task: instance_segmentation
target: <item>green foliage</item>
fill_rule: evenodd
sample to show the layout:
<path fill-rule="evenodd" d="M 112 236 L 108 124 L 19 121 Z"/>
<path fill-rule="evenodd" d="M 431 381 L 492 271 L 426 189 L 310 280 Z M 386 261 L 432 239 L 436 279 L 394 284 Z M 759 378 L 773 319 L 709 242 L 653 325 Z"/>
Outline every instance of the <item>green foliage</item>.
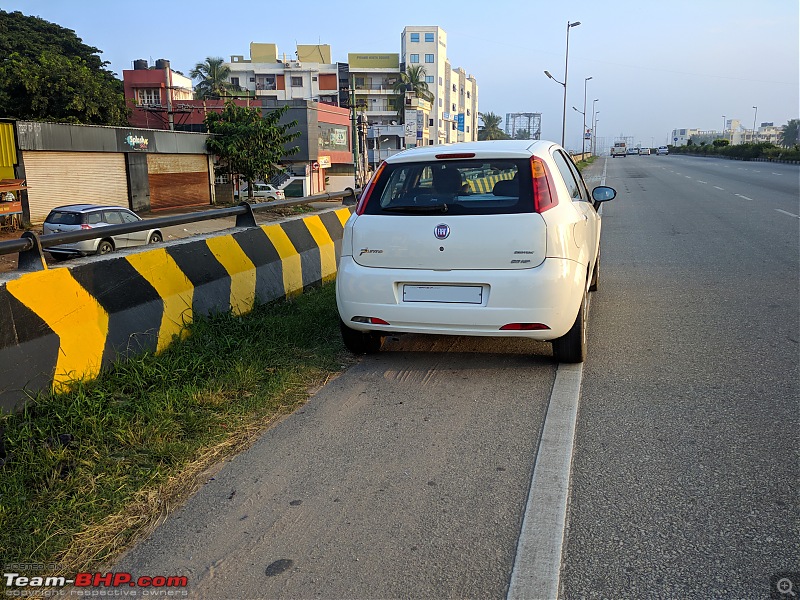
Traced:
<path fill-rule="evenodd" d="M 158 355 L 147 354 L 115 365 L 94 381 L 77 383 L 71 391 L 61 394 L 43 394 L 31 401 L 23 414 L 0 415 L 0 430 L 4 430 L 5 451 L 12 457 L 0 470 L 0 556 L 9 560 L 40 563 L 63 562 L 63 572 L 91 570 L 118 554 L 165 507 L 177 504 L 190 491 L 196 474 L 240 449 L 277 414 L 288 412 L 306 399 L 308 388 L 320 385 L 347 360 L 339 337 L 334 285 L 308 291 L 294 300 L 257 307 L 244 317 L 222 314 L 196 321 L 188 327 L 190 334 Z M 148 506 L 141 506 L 142 497 L 156 500 Z"/>
<path fill-rule="evenodd" d="M 278 165 L 283 157 L 294 155 L 300 150 L 297 146 L 287 147 L 290 142 L 300 136 L 300 132 L 289 132 L 298 125 L 296 121 L 280 125 L 279 120 L 289 110 L 288 105 L 263 115 L 260 109 L 237 106 L 233 101 L 228 101 L 221 113 L 208 113 L 205 122 L 211 135 L 206 146 L 220 158 L 225 172 L 242 176 L 247 181 L 251 196 L 253 181 L 269 179 L 281 170 Z"/>
<path fill-rule="evenodd" d="M 491 112 L 486 113 L 479 113 L 479 117 L 482 121 L 483 124 L 479 126 L 478 137 L 479 140 L 500 140 L 509 139 L 509 136 L 499 127 L 503 117 Z"/>
<path fill-rule="evenodd" d="M 215 99 L 230 95 L 234 87 L 227 81 L 230 74 L 230 68 L 224 65 L 224 59 L 220 57 L 207 57 L 204 62 L 197 63 L 194 69 L 190 70 L 190 77 L 199 81 L 195 87 L 195 97 L 198 99 Z"/>
<path fill-rule="evenodd" d="M 720 148 L 721 147 L 727 146 L 730 144 L 729 140 L 725 139 L 715 139 L 712 143 L 714 147 Z"/>
<path fill-rule="evenodd" d="M 800 160 L 800 146 L 793 149 L 782 148 L 766 142 L 754 144 L 740 144 L 736 145 L 714 144 L 710 145 L 703 143 L 692 146 L 670 146 L 670 153 L 684 153 L 705 156 L 722 156 L 738 160 L 768 159 L 775 160 Z"/>
<path fill-rule="evenodd" d="M 792 148 L 800 145 L 800 119 L 790 119 L 785 126 L 781 134 L 781 145 L 787 148 Z"/>
<path fill-rule="evenodd" d="M 526 129 L 521 129 L 516 131 L 513 139 L 518 140 L 526 140 L 530 139 L 530 134 L 528 130 Z"/>
<path fill-rule="evenodd" d="M 400 72 L 399 79 L 394 85 L 394 89 L 395 95 L 394 99 L 397 110 L 398 117 L 402 120 L 405 103 L 405 96 L 407 92 L 412 92 L 415 97 L 422 99 L 428 102 L 433 102 L 435 96 L 430 92 L 428 84 L 425 79 L 427 74 L 423 65 L 412 65 L 404 72 Z"/>
<path fill-rule="evenodd" d="M 35 17 L 28 17 L 19 12 L 10 13 L 0 10 L 0 117 L 108 125 L 127 125 L 127 110 L 124 99 L 122 82 L 105 68 L 109 63 L 101 60 L 98 49 L 84 44 L 73 31 Z"/>

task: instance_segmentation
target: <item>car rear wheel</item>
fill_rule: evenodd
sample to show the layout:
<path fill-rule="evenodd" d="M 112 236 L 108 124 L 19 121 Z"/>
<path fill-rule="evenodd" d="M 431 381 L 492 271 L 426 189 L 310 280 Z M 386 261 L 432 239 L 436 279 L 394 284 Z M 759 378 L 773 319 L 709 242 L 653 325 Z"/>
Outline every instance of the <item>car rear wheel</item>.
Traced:
<path fill-rule="evenodd" d="M 372 332 L 363 332 L 349 328 L 344 322 L 340 320 L 340 328 L 343 341 L 346 348 L 355 355 L 373 354 L 378 352 L 383 342 L 383 336 Z"/>
<path fill-rule="evenodd" d="M 161 233 L 157 232 L 153 232 L 149 238 L 148 243 L 152 244 L 159 243 L 163 240 Z"/>
<path fill-rule="evenodd" d="M 98 245 L 96 253 L 100 255 L 108 254 L 114 250 L 114 247 L 111 241 L 107 240 L 101 240 Z"/>
<path fill-rule="evenodd" d="M 552 341 L 554 357 L 560 362 L 571 363 L 580 363 L 584 361 L 586 356 L 586 321 L 588 309 L 588 300 L 586 291 L 584 291 L 580 307 L 575 321 L 571 329 L 564 336 Z"/>

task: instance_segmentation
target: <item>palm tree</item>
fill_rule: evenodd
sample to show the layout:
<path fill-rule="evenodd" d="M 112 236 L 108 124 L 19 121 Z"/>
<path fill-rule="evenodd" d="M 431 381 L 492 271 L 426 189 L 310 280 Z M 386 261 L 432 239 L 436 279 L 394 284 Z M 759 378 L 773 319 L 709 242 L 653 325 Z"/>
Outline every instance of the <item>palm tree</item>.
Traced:
<path fill-rule="evenodd" d="M 800 143 L 800 119 L 791 119 L 783 128 L 781 135 L 781 145 L 785 147 L 791 148 Z"/>
<path fill-rule="evenodd" d="M 500 124 L 502 120 L 502 117 L 491 112 L 483 113 L 477 113 L 484 124 L 479 126 L 478 139 L 481 140 L 490 140 L 509 139 L 508 135 L 500 129 Z"/>
<path fill-rule="evenodd" d="M 220 57 L 207 57 L 204 62 L 197 63 L 194 69 L 190 70 L 190 78 L 201 80 L 195 87 L 195 94 L 198 99 L 220 98 L 227 95 L 234 88 L 228 81 L 231 72 L 229 67 L 224 64 L 224 59 Z"/>
<path fill-rule="evenodd" d="M 399 74 L 399 79 L 394 85 L 394 90 L 396 94 L 398 117 L 402 120 L 405 96 L 407 92 L 412 92 L 415 97 L 431 102 L 435 99 L 434 95 L 429 89 L 426 79 L 426 72 L 424 66 L 420 65 L 414 65 Z"/>

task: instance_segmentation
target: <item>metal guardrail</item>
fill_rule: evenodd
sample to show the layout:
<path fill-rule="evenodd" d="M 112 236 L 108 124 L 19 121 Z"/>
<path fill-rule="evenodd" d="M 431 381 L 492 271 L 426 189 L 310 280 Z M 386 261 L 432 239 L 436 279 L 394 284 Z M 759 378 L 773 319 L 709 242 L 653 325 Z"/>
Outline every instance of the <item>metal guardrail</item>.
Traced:
<path fill-rule="evenodd" d="M 213 209 L 189 214 L 147 219 L 137 223 L 105 226 L 71 232 L 39 235 L 31 231 L 24 232 L 18 240 L 0 242 L 0 255 L 19 252 L 17 270 L 22 271 L 35 271 L 47 269 L 43 252 L 46 248 L 58 245 L 117 235 L 228 217 L 236 216 L 235 227 L 256 227 L 255 212 L 270 212 L 276 208 L 296 206 L 318 201 L 335 200 L 342 200 L 343 205 L 353 205 L 356 201 L 361 189 L 346 188 L 344 191 L 314 195 L 296 199 L 251 204 L 244 202 L 234 207 Z"/>

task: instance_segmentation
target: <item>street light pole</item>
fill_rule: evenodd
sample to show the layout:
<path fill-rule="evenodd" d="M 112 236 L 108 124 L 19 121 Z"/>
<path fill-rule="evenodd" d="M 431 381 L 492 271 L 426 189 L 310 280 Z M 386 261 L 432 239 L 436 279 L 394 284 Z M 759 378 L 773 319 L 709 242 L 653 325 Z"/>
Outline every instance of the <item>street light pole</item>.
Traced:
<path fill-rule="evenodd" d="M 723 121 L 722 134 L 725 135 L 726 127 L 726 116 L 724 115 L 722 115 Z M 727 137 L 726 138 L 727 140 Z"/>
<path fill-rule="evenodd" d="M 593 120 L 594 121 L 593 128 L 594 151 L 593 152 L 596 156 L 597 136 L 597 122 L 600 120 L 596 117 L 598 116 L 600 111 L 597 111 Z M 602 149 L 601 147 L 601 151 L 602 153 Z"/>
<path fill-rule="evenodd" d="M 569 23 L 569 20 L 567 24 L 566 41 L 565 64 L 565 78 L 563 83 L 554 78 L 549 71 L 545 70 L 544 72 L 547 77 L 560 84 L 564 89 L 562 116 L 562 129 L 561 144 L 564 148 L 565 140 L 567 94 L 568 55 L 569 41 L 569 32 L 570 28 L 580 25 L 580 22 Z"/>
<path fill-rule="evenodd" d="M 589 76 L 591 77 L 585 78 L 584 91 L 583 121 L 582 138 L 582 154 L 585 154 L 585 149 L 586 127 L 586 114 L 587 92 L 587 87 L 588 81 L 594 77 Z"/>
<path fill-rule="evenodd" d="M 751 143 L 757 143 L 756 135 L 756 131 L 757 111 L 757 106 L 753 106 L 752 108 L 755 109 L 754 117 L 753 136 L 753 142 Z"/>
<path fill-rule="evenodd" d="M 595 108 L 595 103 L 600 99 L 594 99 L 592 106 L 592 116 L 591 123 L 592 128 L 591 130 L 590 147 L 590 151 L 594 156 L 594 150 L 595 146 L 594 142 L 595 136 L 594 126 Z"/>

